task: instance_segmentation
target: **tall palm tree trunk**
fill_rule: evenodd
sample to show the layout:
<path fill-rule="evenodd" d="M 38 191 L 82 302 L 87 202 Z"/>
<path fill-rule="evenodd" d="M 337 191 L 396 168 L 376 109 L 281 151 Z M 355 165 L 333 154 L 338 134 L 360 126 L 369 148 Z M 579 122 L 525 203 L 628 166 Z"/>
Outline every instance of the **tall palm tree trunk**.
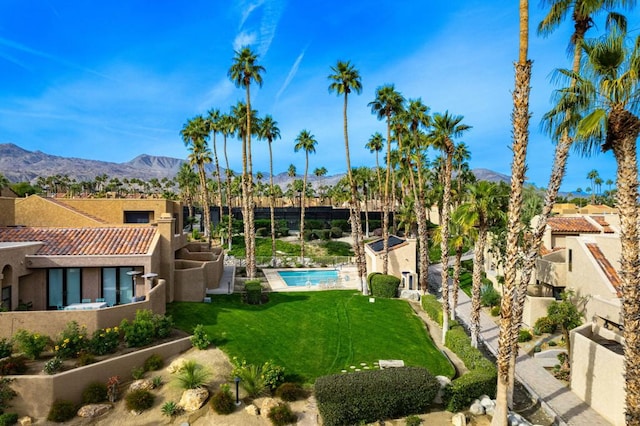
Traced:
<path fill-rule="evenodd" d="M 452 290 L 452 302 L 450 312 L 450 318 L 453 322 L 456 317 L 455 311 L 457 307 L 458 303 L 458 296 L 460 280 L 461 266 L 461 259 L 463 252 L 463 246 L 459 244 L 456 248 L 455 262 L 454 262 L 452 279 L 453 283 Z"/>
<path fill-rule="evenodd" d="M 418 224 L 419 266 L 419 285 L 422 290 L 423 294 L 427 292 L 428 288 L 429 253 L 429 243 L 427 206 L 425 205 L 424 184 L 422 173 L 422 165 L 419 159 L 417 163 L 418 187 L 418 199 L 417 220 Z"/>
<path fill-rule="evenodd" d="M 247 255 L 247 276 L 250 278 L 255 278 L 256 274 L 255 232 L 254 209 L 253 183 L 252 162 L 252 154 L 251 141 L 252 131 L 251 114 L 250 91 L 250 84 L 246 84 L 246 97 L 247 125 L 246 134 L 248 162 L 247 198 L 248 238 L 249 245 Z"/>
<path fill-rule="evenodd" d="M 203 210 L 204 230 L 204 234 L 208 239 L 209 245 L 211 241 L 210 228 L 210 222 L 209 197 L 208 191 L 206 183 L 206 176 L 204 166 L 198 163 L 198 169 L 199 177 L 201 188 L 201 201 Z"/>
<path fill-rule="evenodd" d="M 621 242 L 622 315 L 624 327 L 623 335 L 625 340 L 624 350 L 626 397 L 626 411 L 627 425 L 640 425 L 640 336 L 637 332 L 640 328 L 640 293 L 637 286 L 640 281 L 640 274 L 638 218 L 638 169 L 636 147 L 637 138 L 640 131 L 640 120 L 628 111 L 612 110 L 608 122 L 608 129 L 611 134 L 618 136 L 618 143 L 613 144 L 613 150 L 617 163 L 617 204 L 620 216 Z"/>
<path fill-rule="evenodd" d="M 228 158 L 226 146 L 227 146 L 227 137 L 225 133 L 224 138 L 224 154 L 226 166 L 226 198 L 228 210 L 228 219 L 227 230 L 228 234 L 227 238 L 228 242 L 228 250 L 232 250 L 232 213 L 231 190 L 231 171 L 230 171 Z"/>
<path fill-rule="evenodd" d="M 382 259 L 383 267 L 382 274 L 388 274 L 388 253 L 389 249 L 388 245 L 389 235 L 389 222 L 390 200 L 390 186 L 391 164 L 391 133 L 389 121 L 390 117 L 387 117 L 387 146 L 386 169 L 383 203 L 383 223 L 382 227 L 383 249 Z"/>
<path fill-rule="evenodd" d="M 218 226 L 220 226 L 222 221 L 223 215 L 223 206 L 222 187 L 220 171 L 219 163 L 217 153 L 216 138 L 216 134 L 214 131 L 213 144 L 213 149 L 217 178 L 218 188 L 219 210 L 219 219 Z"/>
<path fill-rule="evenodd" d="M 441 279 L 442 299 L 443 319 L 442 342 L 444 345 L 449 326 L 450 307 L 449 302 L 448 259 L 449 261 L 448 250 L 451 189 L 451 179 L 452 161 L 453 147 L 451 141 L 447 141 L 445 162 L 444 183 L 443 198 L 442 221 L 440 225 L 441 235 L 440 247 L 441 251 Z"/>
<path fill-rule="evenodd" d="M 275 199 L 273 177 L 273 167 L 272 144 L 270 138 L 268 141 L 269 150 L 270 172 L 270 195 L 269 199 L 270 207 L 271 237 L 272 243 L 272 266 L 276 267 L 276 241 L 275 218 Z"/>
<path fill-rule="evenodd" d="M 472 302 L 470 320 L 471 345 L 476 348 L 478 347 L 480 330 L 480 318 L 481 306 L 480 299 L 481 295 L 482 275 L 484 271 L 484 251 L 487 239 L 487 228 L 481 225 L 478 231 L 478 235 L 474 249 L 474 259 L 472 277 Z"/>
<path fill-rule="evenodd" d="M 498 372 L 496 400 L 496 406 L 491 426 L 507 426 L 509 384 L 512 380 L 510 376 L 510 360 L 514 349 L 512 343 L 514 330 L 520 330 L 514 323 L 513 310 L 516 294 L 516 280 L 518 253 L 518 238 L 522 206 L 522 188 L 524 183 L 526 167 L 526 156 L 528 141 L 529 107 L 529 100 L 531 69 L 531 61 L 527 60 L 528 50 L 528 0 L 520 0 L 520 16 L 519 59 L 515 66 L 515 88 L 513 94 L 514 106 L 512 118 L 513 124 L 513 154 L 511 188 L 508 215 L 504 290 L 501 305 L 501 320 L 499 337 L 497 362 Z"/>
<path fill-rule="evenodd" d="M 305 214 L 306 194 L 306 190 L 308 169 L 308 151 L 304 153 L 306 156 L 305 171 L 303 179 L 303 184 L 301 200 L 301 207 L 300 230 L 300 245 L 301 249 L 300 254 L 301 258 L 301 262 L 304 266 L 305 262 L 305 256 L 304 231 L 305 226 L 304 222 Z"/>

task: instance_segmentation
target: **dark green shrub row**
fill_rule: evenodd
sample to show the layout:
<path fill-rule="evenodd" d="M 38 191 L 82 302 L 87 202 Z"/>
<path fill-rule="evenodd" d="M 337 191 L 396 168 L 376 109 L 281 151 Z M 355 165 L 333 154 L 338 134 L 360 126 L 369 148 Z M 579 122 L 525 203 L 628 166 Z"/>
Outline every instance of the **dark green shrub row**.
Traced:
<path fill-rule="evenodd" d="M 378 274 L 371 277 L 371 293 L 373 296 L 385 298 L 393 298 L 397 296 L 397 293 L 400 282 L 400 278 L 390 275 Z"/>
<path fill-rule="evenodd" d="M 344 232 L 351 232 L 351 228 L 350 224 L 348 220 L 338 219 L 331 221 L 331 226 L 332 228 L 336 227 L 341 229 Z"/>
<path fill-rule="evenodd" d="M 426 412 L 430 406 L 439 389 L 438 381 L 427 369 L 415 367 L 403 367 L 380 370 L 373 370 L 354 373 L 325 376 L 317 379 L 315 385 L 315 392 L 319 411 L 322 416 L 324 426 L 331 426 L 357 424 L 361 422 L 368 423 L 384 419 L 404 417 L 408 415 Z"/>
<path fill-rule="evenodd" d="M 251 280 L 245 282 L 246 299 L 246 303 L 253 305 L 258 305 L 261 303 L 262 293 L 262 286 L 260 280 Z"/>
<path fill-rule="evenodd" d="M 496 389 L 497 372 L 494 364 L 483 356 L 480 350 L 471 346 L 470 339 L 462 327 L 458 326 L 454 326 L 447 333 L 445 340 L 445 345 L 458 355 L 465 365 L 470 371 L 464 375 L 454 380 L 445 390 L 443 398 L 447 410 L 455 412 L 467 409 L 473 400 L 484 394 L 494 397 Z"/>
<path fill-rule="evenodd" d="M 467 409 L 473 401 L 481 395 L 495 396 L 497 379 L 496 369 L 489 370 L 479 370 L 481 369 L 472 370 L 460 377 L 452 381 L 450 385 L 445 388 L 443 396 L 447 410 L 453 412 L 459 412 Z"/>
<path fill-rule="evenodd" d="M 436 295 L 426 294 L 421 297 L 421 303 L 423 309 L 431 319 L 435 321 L 441 326 L 443 322 L 442 313 L 442 304 L 438 301 Z"/>
<path fill-rule="evenodd" d="M 366 280 L 367 282 L 367 286 L 369 290 L 370 293 L 371 291 L 371 283 L 374 276 L 377 275 L 382 274 L 379 272 L 372 272 L 370 273 L 369 273 Z"/>
<path fill-rule="evenodd" d="M 150 310 L 137 310 L 135 319 L 131 322 L 125 319 L 121 322 L 120 328 L 124 331 L 124 341 L 128 347 L 138 347 L 150 344 L 157 339 L 165 338 L 170 334 L 173 323 L 170 316 L 155 314 Z"/>

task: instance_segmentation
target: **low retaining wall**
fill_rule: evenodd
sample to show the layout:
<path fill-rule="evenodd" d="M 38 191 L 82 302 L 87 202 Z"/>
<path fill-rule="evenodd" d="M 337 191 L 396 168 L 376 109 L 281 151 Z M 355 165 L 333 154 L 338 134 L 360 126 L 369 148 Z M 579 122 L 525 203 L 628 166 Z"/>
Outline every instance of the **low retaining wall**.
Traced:
<path fill-rule="evenodd" d="M 69 400 L 80 404 L 83 391 L 90 382 L 97 382 L 106 383 L 109 378 L 118 375 L 125 381 L 131 377 L 132 368 L 142 366 L 147 358 L 153 354 L 159 355 L 165 360 L 191 348 L 190 336 L 181 339 L 141 350 L 86 366 L 53 375 L 5 376 L 14 380 L 11 386 L 19 395 L 11 401 L 11 411 L 39 419 L 46 418 L 54 400 Z"/>

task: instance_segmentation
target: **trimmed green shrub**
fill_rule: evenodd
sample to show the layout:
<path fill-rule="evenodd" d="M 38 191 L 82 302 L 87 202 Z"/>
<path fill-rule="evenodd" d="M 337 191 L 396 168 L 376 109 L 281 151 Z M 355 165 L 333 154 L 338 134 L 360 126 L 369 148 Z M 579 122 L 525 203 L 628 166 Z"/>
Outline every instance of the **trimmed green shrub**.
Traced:
<path fill-rule="evenodd" d="M 443 322 L 442 311 L 442 304 L 438 301 L 436 295 L 426 294 L 421 297 L 421 304 L 423 309 L 431 319 L 437 322 L 441 327 Z"/>
<path fill-rule="evenodd" d="M 260 227 L 262 228 L 257 228 L 255 232 L 256 232 L 256 236 L 262 237 L 266 237 L 271 234 L 268 228 Z"/>
<path fill-rule="evenodd" d="M 350 224 L 348 220 L 340 219 L 336 219 L 331 221 L 331 227 L 334 228 L 339 228 L 344 232 L 351 232 L 351 228 Z"/>
<path fill-rule="evenodd" d="M 124 331 L 124 340 L 127 346 L 132 347 L 138 347 L 150 344 L 157 339 L 167 337 L 170 333 L 173 323 L 170 316 L 155 314 L 150 310 L 138 310 L 136 313 L 136 318 L 131 322 L 125 319 L 121 322 L 120 328 Z"/>
<path fill-rule="evenodd" d="M 82 394 L 82 400 L 83 404 L 95 404 L 107 401 L 107 384 L 100 382 L 91 382 L 85 389 Z"/>
<path fill-rule="evenodd" d="M 375 275 L 379 275 L 382 273 L 378 272 L 372 272 L 368 274 L 366 280 L 368 289 L 370 294 L 371 294 L 371 284 L 372 280 Z"/>
<path fill-rule="evenodd" d="M 0 426 L 8 426 L 16 424 L 18 420 L 18 414 L 16 413 L 5 413 L 0 415 Z"/>
<path fill-rule="evenodd" d="M 218 414 L 226 415 L 233 413 L 235 409 L 235 404 L 234 399 L 228 384 L 221 385 L 219 390 L 215 392 L 211 399 L 211 406 L 214 411 Z"/>
<path fill-rule="evenodd" d="M 371 293 L 373 296 L 385 298 L 393 298 L 397 296 L 397 292 L 400 282 L 400 278 L 390 275 L 379 274 L 371 276 Z"/>
<path fill-rule="evenodd" d="M 14 343 L 18 350 L 26 355 L 30 359 L 37 359 L 47 346 L 49 342 L 49 337 L 41 335 L 37 333 L 32 333 L 23 329 L 19 329 L 13 337 Z"/>
<path fill-rule="evenodd" d="M 47 420 L 60 423 L 67 421 L 75 417 L 77 409 L 75 404 L 71 401 L 63 400 L 58 400 L 53 403 L 47 416 Z"/>
<path fill-rule="evenodd" d="M 132 411 L 141 412 L 152 407 L 155 397 L 150 391 L 142 389 L 138 389 L 130 392 L 125 396 L 125 401 L 127 410 Z"/>
<path fill-rule="evenodd" d="M 291 410 L 290 406 L 286 403 L 281 402 L 271 408 L 266 416 L 271 420 L 271 423 L 275 426 L 282 426 L 290 424 L 295 424 L 297 421 L 297 417 Z"/>
<path fill-rule="evenodd" d="M 324 221 L 316 219 L 305 219 L 305 228 L 312 229 L 325 229 L 326 227 Z"/>
<path fill-rule="evenodd" d="M 413 415 L 406 417 L 405 421 L 405 425 L 408 426 L 418 426 L 422 424 L 422 421 L 419 416 Z"/>
<path fill-rule="evenodd" d="M 12 352 L 13 348 L 12 341 L 6 338 L 1 338 L 0 341 L 0 358 L 2 358 L 10 356 Z"/>
<path fill-rule="evenodd" d="M 534 327 L 534 333 L 538 334 L 547 333 L 553 333 L 557 330 L 557 325 L 546 316 L 545 317 L 541 317 L 535 322 Z"/>
<path fill-rule="evenodd" d="M 332 227 L 330 230 L 330 237 L 333 238 L 341 238 L 343 234 L 343 230 L 339 227 Z"/>
<path fill-rule="evenodd" d="M 501 311 L 501 308 L 498 304 L 497 306 L 493 306 L 490 311 L 491 315 L 495 317 L 499 316 Z"/>
<path fill-rule="evenodd" d="M 193 334 L 190 339 L 192 345 L 198 349 L 203 350 L 207 349 L 211 345 L 211 340 L 208 335 L 203 325 L 198 323 L 194 329 Z"/>
<path fill-rule="evenodd" d="M 530 331 L 529 330 L 521 329 L 520 331 L 519 329 L 518 342 L 520 343 L 527 342 L 532 340 L 532 335 Z"/>
<path fill-rule="evenodd" d="M 262 283 L 258 280 L 249 280 L 245 282 L 246 300 L 246 304 L 257 305 L 261 303 L 262 295 Z"/>
<path fill-rule="evenodd" d="M 552 340 L 548 342 L 548 345 L 552 347 L 553 347 L 557 346 L 557 342 L 556 342 L 553 340 Z"/>
<path fill-rule="evenodd" d="M 403 417 L 408 415 L 426 412 L 430 406 L 439 389 L 438 381 L 427 369 L 416 367 L 402 367 L 382 370 L 372 370 L 346 374 L 331 375 L 318 378 L 315 384 L 315 392 L 319 411 L 322 416 L 324 425 L 329 426 L 350 424 L 367 423 L 385 419 Z"/>
<path fill-rule="evenodd" d="M 144 370 L 145 372 L 154 371 L 161 369 L 163 367 L 164 363 L 163 357 L 157 354 L 151 354 L 145 361 L 143 367 L 144 365 Z"/>
<path fill-rule="evenodd" d="M 488 370 L 475 369 L 452 381 L 452 383 L 444 389 L 443 400 L 448 411 L 455 412 L 462 411 L 468 408 L 473 401 L 481 395 L 488 395 L 491 397 L 495 397 L 497 378 L 497 373 L 495 368 Z"/>
<path fill-rule="evenodd" d="M 306 398 L 307 392 L 303 389 L 301 385 L 297 383 L 286 382 L 282 384 L 277 388 L 275 392 L 275 396 L 280 398 L 284 401 L 291 402 L 302 399 Z"/>
<path fill-rule="evenodd" d="M 471 346 L 470 339 L 462 328 L 463 327 L 452 327 L 447 333 L 445 340 L 445 346 L 455 352 L 469 370 L 479 369 L 484 370 L 495 370 L 495 365 L 484 357 L 480 350 Z"/>

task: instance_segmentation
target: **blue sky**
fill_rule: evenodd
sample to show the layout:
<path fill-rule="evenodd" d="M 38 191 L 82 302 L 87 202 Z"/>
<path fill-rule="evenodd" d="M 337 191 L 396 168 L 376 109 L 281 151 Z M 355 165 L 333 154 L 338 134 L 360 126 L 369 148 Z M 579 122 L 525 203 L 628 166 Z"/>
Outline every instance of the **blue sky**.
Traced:
<path fill-rule="evenodd" d="M 64 156 L 124 162 L 144 153 L 182 158 L 188 155 L 178 132 L 189 118 L 215 107 L 227 112 L 238 100 L 244 100 L 244 90 L 235 87 L 226 76 L 236 49 L 249 44 L 259 55 L 259 61 L 265 68 L 263 88 L 252 87 L 252 105 L 260 115 L 271 114 L 278 123 L 283 138 L 274 143 L 274 171 L 283 173 L 292 162 L 301 174 L 304 168 L 304 153 L 294 153 L 294 140 L 301 130 L 308 129 L 318 141 L 316 153 L 310 157 L 310 170 L 324 165 L 332 175 L 345 169 L 342 129 L 342 98 L 328 92 L 330 68 L 339 60 L 349 60 L 361 71 L 363 94 L 350 97 L 349 124 L 353 166 L 374 165 L 374 155 L 363 147 L 374 132 L 386 129 L 366 105 L 374 99 L 376 87 L 392 82 L 405 98 L 419 98 L 434 111 L 463 115 L 465 123 L 474 127 L 462 139 L 472 151 L 471 168 L 486 168 L 510 175 L 513 62 L 517 57 L 518 1 L 475 0 L 451 2 L 359 0 L 349 1 L 251 0 L 129 1 L 3 0 L 0 4 L 0 143 L 12 142 L 24 148 Z M 572 25 L 566 23 L 549 38 L 537 37 L 535 27 L 545 12 L 532 0 L 530 57 L 534 61 L 531 98 L 531 132 L 527 178 L 539 186 L 547 185 L 554 147 L 540 131 L 540 117 L 549 109 L 553 88 L 549 78 L 554 68 L 571 66 L 566 50 Z M 563 188 L 566 192 L 589 186 L 586 174 L 596 168 L 604 180 L 615 179 L 615 162 L 611 153 L 585 158 L 572 154 Z M 253 150 L 254 171 L 269 172 L 266 142 L 256 141 Z M 241 170 L 239 141 L 230 139 L 228 149 L 232 170 Z M 605 30 L 601 23 L 588 34 L 594 38 Z M 636 13 L 629 27 L 640 28 Z"/>

